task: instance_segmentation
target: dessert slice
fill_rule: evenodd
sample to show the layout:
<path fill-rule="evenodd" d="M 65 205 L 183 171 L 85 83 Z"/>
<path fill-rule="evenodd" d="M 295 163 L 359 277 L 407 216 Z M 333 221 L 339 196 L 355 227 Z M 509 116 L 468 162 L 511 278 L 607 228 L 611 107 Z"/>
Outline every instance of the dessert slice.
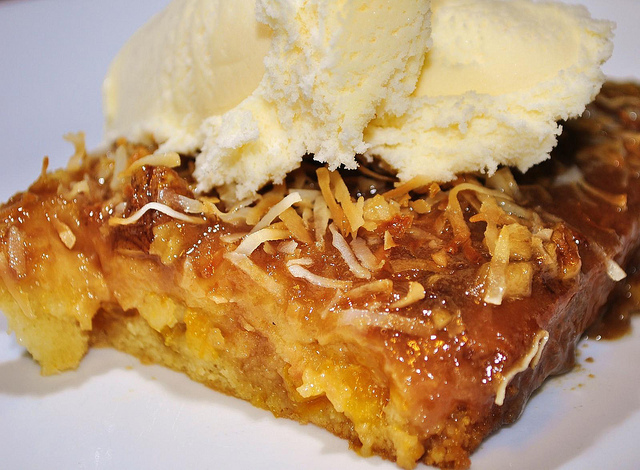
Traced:
<path fill-rule="evenodd" d="M 492 431 L 517 419 L 530 394 L 549 376 L 570 369 L 577 341 L 599 313 L 638 246 L 640 204 L 639 151 L 629 136 L 639 131 L 632 116 L 640 111 L 640 87 L 608 84 L 583 117 L 568 124 L 553 158 L 524 177 L 515 178 L 506 167 L 490 178 L 467 175 L 443 187 L 417 179 L 398 185 L 382 165 L 368 164 L 355 171 L 333 172 L 307 161 L 281 185 L 267 187 L 257 197 L 227 208 L 214 194 L 194 195 L 193 159 L 120 140 L 106 155 L 87 155 L 80 135 L 73 139 L 77 149 L 66 170 L 44 171 L 30 189 L 13 197 L 1 208 L 0 301 L 11 328 L 48 375 L 76 367 L 90 346 L 110 346 L 187 373 L 193 379 L 282 416 L 323 427 L 347 440 L 364 455 L 379 454 L 409 469 L 419 461 L 444 468 L 467 468 L 470 454 Z"/>

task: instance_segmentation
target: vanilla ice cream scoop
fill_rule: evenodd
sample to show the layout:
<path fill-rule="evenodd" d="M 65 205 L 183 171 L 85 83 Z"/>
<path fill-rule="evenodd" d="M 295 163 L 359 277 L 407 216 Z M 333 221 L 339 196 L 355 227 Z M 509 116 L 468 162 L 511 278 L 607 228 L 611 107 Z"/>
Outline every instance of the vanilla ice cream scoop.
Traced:
<path fill-rule="evenodd" d="M 205 119 L 213 115 L 220 115 L 236 106 L 256 89 L 264 74 L 263 60 L 271 44 L 271 29 L 255 19 L 255 0 L 175 0 L 134 34 L 113 61 L 103 85 L 103 93 L 107 141 L 123 136 L 138 142 L 156 141 L 173 150 L 191 153 L 203 145 L 200 127 Z"/>
<path fill-rule="evenodd" d="M 176 0 L 131 38 L 113 62 L 104 84 L 107 140 L 123 136 L 135 141 L 156 141 L 161 150 L 196 154 L 195 177 L 201 192 L 215 187 L 226 199 L 244 199 L 269 182 L 279 182 L 309 154 L 332 169 L 356 167 L 356 154 L 379 157 L 396 170 L 402 181 L 420 175 L 434 181 L 449 181 L 461 172 L 493 172 L 502 164 L 525 170 L 548 157 L 561 130 L 556 121 L 578 115 L 596 95 L 604 79 L 599 66 L 612 54 L 611 23 L 593 20 L 584 7 L 521 0 L 268 0 Z"/>
<path fill-rule="evenodd" d="M 132 38 L 115 59 L 104 85 L 107 138 L 112 139 L 119 135 L 138 141 L 152 137 L 163 151 L 191 152 L 198 148 L 202 150 L 196 160 L 195 176 L 201 191 L 224 186 L 232 198 L 248 197 L 269 181 L 278 182 L 299 165 L 304 155 L 309 153 L 332 168 L 357 166 L 355 156 L 367 150 L 363 137 L 364 128 L 376 114 L 401 114 L 407 109 L 421 69 L 430 34 L 429 0 L 257 0 L 254 5 L 253 0 L 174 0 L 165 11 L 157 16 Z"/>
<path fill-rule="evenodd" d="M 604 80 L 600 67 L 612 53 L 612 22 L 593 20 L 585 8 L 557 3 L 535 3 L 529 0 L 432 0 L 432 48 L 426 55 L 425 64 L 409 109 L 403 116 L 381 115 L 370 124 L 364 133 L 369 155 L 377 155 L 397 170 L 400 178 L 405 179 L 420 175 L 435 181 L 449 181 L 462 172 L 494 172 L 499 165 L 514 166 L 524 171 L 548 157 L 561 130 L 558 121 L 579 115 L 598 92 Z"/>

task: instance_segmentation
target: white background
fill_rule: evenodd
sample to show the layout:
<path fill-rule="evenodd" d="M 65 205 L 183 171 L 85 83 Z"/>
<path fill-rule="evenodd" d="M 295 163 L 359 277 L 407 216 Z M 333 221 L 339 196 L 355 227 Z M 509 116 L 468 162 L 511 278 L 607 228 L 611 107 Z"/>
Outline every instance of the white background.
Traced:
<path fill-rule="evenodd" d="M 110 350 L 91 350 L 77 371 L 45 378 L 12 336 L 6 334 L 6 319 L 0 315 L 0 468 L 94 468 L 98 469 L 147 468 L 163 469 L 178 468 L 351 469 L 396 468 L 378 458 L 362 459 L 346 449 L 348 444 L 319 429 L 273 418 L 271 414 L 208 389 L 164 368 L 140 365 L 136 359 Z M 168 0 L 0 0 L 0 200 L 6 200 L 11 194 L 26 187 L 39 172 L 43 155 L 50 155 L 53 167 L 63 166 L 72 149 L 60 136 L 70 131 L 86 131 L 89 149 L 100 144 L 102 128 L 100 86 L 109 62 L 123 43 L 150 15 L 166 4 Z M 489 439 L 473 457 L 474 469 L 539 469 L 638 468 L 640 423 L 640 321 L 632 336 L 611 343 L 586 342 L 579 346 L 581 369 L 550 381 L 531 401 L 519 423 Z M 614 77 L 640 77 L 637 27 L 640 23 L 640 3 L 633 0 L 584 0 L 594 16 L 618 21 L 616 51 L 604 70 Z M 583 361 L 593 356 L 593 364 Z"/>

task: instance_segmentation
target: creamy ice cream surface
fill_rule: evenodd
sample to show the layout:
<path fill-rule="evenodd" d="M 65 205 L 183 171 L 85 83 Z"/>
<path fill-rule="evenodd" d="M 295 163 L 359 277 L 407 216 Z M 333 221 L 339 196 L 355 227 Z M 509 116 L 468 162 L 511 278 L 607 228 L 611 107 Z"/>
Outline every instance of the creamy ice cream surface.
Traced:
<path fill-rule="evenodd" d="M 424 67 L 409 110 L 402 116 L 381 115 L 370 124 L 365 133 L 369 155 L 379 155 L 398 172 L 401 180 L 421 175 L 436 181 L 449 181 L 462 172 L 494 172 L 501 163 L 524 171 L 547 158 L 561 129 L 557 121 L 580 115 L 599 90 L 604 79 L 600 66 L 611 56 L 613 23 L 593 20 L 584 7 L 551 2 L 535 3 L 528 0 L 432 0 L 432 49 L 427 53 Z"/>
<path fill-rule="evenodd" d="M 216 187 L 230 198 L 246 198 L 268 182 L 279 182 L 309 154 L 332 167 L 355 168 L 357 154 L 382 157 L 404 180 L 419 175 L 445 182 L 461 171 L 493 171 L 502 163 L 525 169 L 547 157 L 560 130 L 556 120 L 578 115 L 598 91 L 604 79 L 599 68 L 611 53 L 611 23 L 592 20 L 584 8 L 555 3 L 535 3 L 530 0 L 234 0 L 175 0 L 132 37 L 113 62 L 104 85 L 107 140 L 123 136 L 135 141 L 157 141 L 161 150 L 197 154 L 195 175 L 201 192 Z"/>
<path fill-rule="evenodd" d="M 220 115 L 238 105 L 257 88 L 264 74 L 263 60 L 271 44 L 271 29 L 255 20 L 255 0 L 218 1 L 214 0 L 178 0 L 171 3 L 139 30 L 125 45 L 112 63 L 103 85 L 104 108 L 108 140 L 123 136 L 136 141 L 147 141 L 153 139 L 169 148 L 190 154 L 204 144 L 199 130 L 204 120 L 213 115 Z"/>
<path fill-rule="evenodd" d="M 150 137 L 162 144 L 160 150 L 190 152 L 197 148 L 203 149 L 196 161 L 195 175 L 201 191 L 226 185 L 238 199 L 250 195 L 270 180 L 278 182 L 299 165 L 304 155 L 310 153 L 333 168 L 356 166 L 355 155 L 368 149 L 363 140 L 363 129 L 378 114 L 401 114 L 407 109 L 421 69 L 430 34 L 429 0 L 258 0 L 229 1 L 222 0 L 175 0 L 130 40 L 116 58 L 105 81 L 105 102 L 108 139 L 121 135 L 136 141 Z M 264 48 L 264 25 L 270 33 L 269 48 L 263 58 L 256 57 Z M 154 51 L 151 62 L 147 60 L 147 49 Z"/>

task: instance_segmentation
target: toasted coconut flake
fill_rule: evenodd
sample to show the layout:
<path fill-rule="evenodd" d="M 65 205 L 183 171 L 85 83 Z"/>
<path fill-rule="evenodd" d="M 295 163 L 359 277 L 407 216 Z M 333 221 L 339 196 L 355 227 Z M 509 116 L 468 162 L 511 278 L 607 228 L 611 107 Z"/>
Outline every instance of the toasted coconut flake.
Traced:
<path fill-rule="evenodd" d="M 389 308 L 396 308 L 398 309 L 406 307 L 423 299 L 426 295 L 424 287 L 418 282 L 413 281 L 409 283 L 409 290 L 405 297 L 389 305 Z"/>
<path fill-rule="evenodd" d="M 549 333 L 545 330 L 540 330 L 537 334 L 534 340 L 534 345 L 538 344 L 537 345 L 537 351 L 530 364 L 530 368 L 535 368 L 538 364 L 541 358 L 544 349 L 549 339 Z"/>
<path fill-rule="evenodd" d="M 626 278 L 627 274 L 618 263 L 609 256 L 601 246 L 595 243 L 591 243 L 590 245 L 599 258 L 604 262 L 607 269 L 607 274 L 611 280 L 617 282 L 625 278 Z"/>
<path fill-rule="evenodd" d="M 297 258 L 287 261 L 286 265 L 289 266 L 297 265 L 302 266 L 310 266 L 314 264 L 313 260 L 312 259 L 307 257 L 302 257 L 304 258 Z"/>
<path fill-rule="evenodd" d="M 335 171 L 330 173 L 330 180 L 334 188 L 334 193 L 336 201 L 340 204 L 349 224 L 350 229 L 350 233 L 355 235 L 360 227 L 364 225 L 363 211 L 364 205 L 364 197 L 360 197 L 356 203 L 354 203 L 347 187 L 339 172 Z"/>
<path fill-rule="evenodd" d="M 440 250 L 431 254 L 431 256 L 433 260 L 439 267 L 443 268 L 447 267 L 448 263 L 449 257 L 445 249 Z"/>
<path fill-rule="evenodd" d="M 246 274 L 253 281 L 259 286 L 277 296 L 282 296 L 284 288 L 266 272 L 259 267 L 247 256 L 243 254 L 234 252 L 228 252 L 222 256 L 229 261 Z"/>
<path fill-rule="evenodd" d="M 510 261 L 528 261 L 532 255 L 532 242 L 531 244 L 532 236 L 531 231 L 523 225 L 517 223 L 509 224 L 510 230 L 510 238 L 509 242 L 510 244 L 509 248 L 510 252 Z"/>
<path fill-rule="evenodd" d="M 416 176 L 408 181 L 399 185 L 395 188 L 382 194 L 386 199 L 395 199 L 403 196 L 416 189 L 429 186 L 432 182 L 424 176 Z"/>
<path fill-rule="evenodd" d="M 272 207 L 269 210 L 259 222 L 255 225 L 251 231 L 251 233 L 256 232 L 268 226 L 287 209 L 291 207 L 294 204 L 302 200 L 301 196 L 296 192 L 292 192 L 277 203 Z"/>
<path fill-rule="evenodd" d="M 436 308 L 431 311 L 430 316 L 433 322 L 435 327 L 439 330 L 443 330 L 450 323 L 454 317 L 450 312 L 443 308 Z"/>
<path fill-rule="evenodd" d="M 302 207 L 301 208 L 301 217 L 304 223 L 305 227 L 309 228 L 312 224 L 313 211 L 312 207 L 308 207 L 306 206 L 308 205 L 300 203 L 304 206 Z"/>
<path fill-rule="evenodd" d="M 125 169 L 126 169 L 129 156 L 125 145 L 119 145 L 114 152 L 110 154 L 114 162 L 114 166 L 112 175 L 112 179 L 110 185 L 110 189 L 115 192 L 124 184 L 125 179 L 122 174 Z"/>
<path fill-rule="evenodd" d="M 334 222 L 343 235 L 347 235 L 349 231 L 349 224 L 342 208 L 337 202 L 331 187 L 331 175 L 328 169 L 323 167 L 316 170 L 317 177 L 321 192 L 326 204 L 329 209 Z"/>
<path fill-rule="evenodd" d="M 252 212 L 253 208 L 249 206 L 256 201 L 255 197 L 248 198 L 237 203 L 230 207 L 227 212 L 224 212 L 218 208 L 216 204 L 220 203 L 220 199 L 213 197 L 209 197 L 199 196 L 199 200 L 205 205 L 205 215 L 210 216 L 212 215 L 224 222 L 232 224 L 237 226 L 242 224 L 251 225 L 254 224 L 247 224 L 247 218 Z"/>
<path fill-rule="evenodd" d="M 316 244 L 320 250 L 324 250 L 325 246 L 325 236 L 331 216 L 330 211 L 323 196 L 320 196 L 315 199 L 313 207 L 314 228 Z"/>
<path fill-rule="evenodd" d="M 288 230 L 284 230 L 271 228 L 265 228 L 256 232 L 252 232 L 245 236 L 240 244 L 234 252 L 239 254 L 248 255 L 252 254 L 261 244 L 268 241 L 281 240 L 290 238 L 291 234 Z"/>
<path fill-rule="evenodd" d="M 293 208 L 288 208 L 279 215 L 279 217 L 293 236 L 295 238 L 308 245 L 312 244 L 313 240 L 307 230 L 303 220 Z"/>
<path fill-rule="evenodd" d="M 382 312 L 365 309 L 345 309 L 338 312 L 341 323 L 353 326 L 357 328 L 366 329 L 371 327 L 391 330 L 407 334 L 417 335 L 426 337 L 437 332 L 432 325 L 420 319 L 406 317 L 398 314 Z"/>
<path fill-rule="evenodd" d="M 105 205 L 103 210 L 106 210 L 108 214 L 109 213 L 115 217 L 122 217 L 127 206 L 126 202 L 122 201 L 116 204 L 115 207 L 112 207 L 112 202 L 114 201 L 108 201 Z"/>
<path fill-rule="evenodd" d="M 640 98 L 636 96 L 622 95 L 609 97 L 602 93 L 596 96 L 597 103 L 610 110 L 617 111 L 621 108 L 627 106 L 640 107 Z"/>
<path fill-rule="evenodd" d="M 326 278 L 315 274 L 298 264 L 292 264 L 287 266 L 287 267 L 292 276 L 304 279 L 311 283 L 320 287 L 335 289 L 348 289 L 351 285 L 350 281 Z"/>
<path fill-rule="evenodd" d="M 559 268 L 557 258 L 556 245 L 550 241 L 545 242 L 540 238 L 534 236 L 532 239 L 532 247 L 538 260 L 542 263 L 542 268 L 548 272 L 551 276 L 556 277 L 558 274 Z"/>
<path fill-rule="evenodd" d="M 377 271 L 383 267 L 385 263 L 385 260 L 379 260 L 369 248 L 365 240 L 361 238 L 357 237 L 352 240 L 350 244 L 354 254 L 363 266 L 370 271 Z"/>
<path fill-rule="evenodd" d="M 294 254 L 298 246 L 298 243 L 294 240 L 287 240 L 289 241 L 282 242 L 278 245 L 277 250 L 279 252 L 286 254 Z"/>
<path fill-rule="evenodd" d="M 510 231 L 509 226 L 504 226 L 501 230 L 495 245 L 493 256 L 489 264 L 489 270 L 486 283 L 484 301 L 490 304 L 497 305 L 501 304 L 505 293 L 506 285 L 506 273 L 510 255 L 510 248 L 509 243 Z"/>
<path fill-rule="evenodd" d="M 371 279 L 371 272 L 359 263 L 355 255 L 347 243 L 343 236 L 339 233 L 334 224 L 330 224 L 329 229 L 333 237 L 332 242 L 333 246 L 337 249 L 353 274 L 357 277 L 363 279 Z"/>
<path fill-rule="evenodd" d="M 393 289 L 393 282 L 389 279 L 382 279 L 380 280 L 372 281 L 357 287 L 346 292 L 344 295 L 346 298 L 353 299 L 376 293 L 385 293 L 390 294 Z"/>
<path fill-rule="evenodd" d="M 200 224 L 204 223 L 203 219 L 197 217 L 189 216 L 183 213 L 179 212 L 164 204 L 156 202 L 151 202 L 146 204 L 129 217 L 123 218 L 119 218 L 111 217 L 109 220 L 109 226 L 122 225 L 130 225 L 136 223 L 144 214 L 150 210 L 155 210 L 173 218 L 187 223 Z"/>
<path fill-rule="evenodd" d="M 87 156 L 85 140 L 85 136 L 84 132 L 79 132 L 77 133 L 66 133 L 63 137 L 66 141 L 71 143 L 74 147 L 74 154 L 69 160 L 67 166 L 67 170 L 71 171 L 71 172 L 80 170 Z"/>
<path fill-rule="evenodd" d="M 176 201 L 180 207 L 185 213 L 192 214 L 201 214 L 205 212 L 205 205 L 201 201 L 178 194 L 175 198 Z"/>
<path fill-rule="evenodd" d="M 614 281 L 617 282 L 623 279 L 627 276 L 626 272 L 622 268 L 622 267 L 611 258 L 607 258 L 606 262 L 607 272 L 608 276 Z"/>
<path fill-rule="evenodd" d="M 458 198 L 458 194 L 463 191 L 474 191 L 478 193 L 496 197 L 500 199 L 510 199 L 509 197 L 497 191 L 493 190 L 471 183 L 462 183 L 457 185 L 449 191 L 449 195 L 448 204 L 445 213 L 448 220 L 451 225 L 455 235 L 455 242 L 461 243 L 470 238 L 470 230 L 465 221 Z"/>
<path fill-rule="evenodd" d="M 375 180 L 393 183 L 397 181 L 397 178 L 377 172 L 370 168 L 364 163 L 360 162 L 361 163 L 357 168 L 359 172 L 368 177 Z"/>
<path fill-rule="evenodd" d="M 245 221 L 247 225 L 254 226 L 259 222 L 272 207 L 284 198 L 285 190 L 283 186 L 276 186 L 275 188 L 263 195 L 259 195 L 256 204 L 250 207 L 246 207 Z"/>
<path fill-rule="evenodd" d="M 415 258 L 413 259 L 402 259 L 390 260 L 389 262 L 394 273 L 410 271 L 419 271 L 436 272 L 443 271 L 433 261 L 425 259 Z"/>
<path fill-rule="evenodd" d="M 266 254 L 272 256 L 276 255 L 277 251 L 273 244 L 274 243 L 270 241 L 266 241 L 262 244 L 262 248 Z"/>
<path fill-rule="evenodd" d="M 325 304 L 324 308 L 320 312 L 320 318 L 325 319 L 330 313 L 334 312 L 336 307 L 340 301 L 343 297 L 343 290 L 337 289 L 334 294 L 332 298 L 329 302 Z"/>
<path fill-rule="evenodd" d="M 62 242 L 68 249 L 72 249 L 76 242 L 76 237 L 75 235 L 68 225 L 62 222 L 56 218 L 52 218 L 51 222 L 58 233 L 59 237 Z"/>
<path fill-rule="evenodd" d="M 388 230 L 384 232 L 384 249 L 385 251 L 397 246 L 392 236 Z"/>
<path fill-rule="evenodd" d="M 412 210 L 419 214 L 425 214 L 430 212 L 432 208 L 431 204 L 428 203 L 426 199 L 416 199 L 418 200 L 410 201 L 409 204 Z"/>
<path fill-rule="evenodd" d="M 511 171 L 508 167 L 503 167 L 497 171 L 490 177 L 486 181 L 486 185 L 491 188 L 500 191 L 506 195 L 513 199 L 519 196 L 520 192 L 519 187 Z"/>
<path fill-rule="evenodd" d="M 220 202 L 218 198 L 210 198 L 202 197 L 198 200 L 203 203 L 203 211 L 206 216 L 218 219 L 224 222 L 236 225 L 245 221 L 245 216 L 242 212 L 243 207 L 233 208 L 226 212 L 222 211 L 215 205 Z"/>
<path fill-rule="evenodd" d="M 321 191 L 316 189 L 311 189 L 295 188 L 289 192 L 296 192 L 300 195 L 302 199 L 301 203 L 311 208 L 317 197 L 321 197 Z"/>
<path fill-rule="evenodd" d="M 501 199 L 500 202 L 500 206 L 506 215 L 513 216 L 530 221 L 536 214 L 531 210 L 518 205 L 513 201 Z"/>
<path fill-rule="evenodd" d="M 70 200 L 77 196 L 79 194 L 87 194 L 91 191 L 85 175 L 85 179 L 74 183 L 69 191 L 66 195 L 66 198 Z"/>
<path fill-rule="evenodd" d="M 240 232 L 236 233 L 232 233 L 223 235 L 221 235 L 220 239 L 225 243 L 231 244 L 234 243 L 248 235 L 248 232 Z"/>
<path fill-rule="evenodd" d="M 553 229 L 549 228 L 545 229 L 542 229 L 536 230 L 533 236 L 538 238 L 543 241 L 546 242 L 550 241 L 553 233 Z"/>
<path fill-rule="evenodd" d="M 498 385 L 496 392 L 495 404 L 499 406 L 503 406 L 506 393 L 506 389 L 511 380 L 519 373 L 524 371 L 529 367 L 535 367 L 539 360 L 543 350 L 549 338 L 549 334 L 546 330 L 541 330 L 535 336 L 531 347 L 528 353 L 517 362 L 507 373 L 503 374 L 502 379 Z"/>
<path fill-rule="evenodd" d="M 156 153 L 139 158 L 130 164 L 124 171 L 119 174 L 120 177 L 125 177 L 131 175 L 138 169 L 144 166 L 164 166 L 170 168 L 174 168 L 180 166 L 181 162 L 181 159 L 178 153 L 174 152 L 164 152 L 162 153 Z"/>

